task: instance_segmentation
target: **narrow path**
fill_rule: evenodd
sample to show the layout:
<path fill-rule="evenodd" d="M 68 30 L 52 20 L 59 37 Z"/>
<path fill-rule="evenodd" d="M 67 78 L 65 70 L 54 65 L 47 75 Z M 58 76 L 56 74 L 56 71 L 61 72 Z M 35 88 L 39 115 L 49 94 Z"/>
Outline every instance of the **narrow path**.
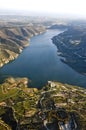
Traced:
<path fill-rule="evenodd" d="M 5 127 L 6 129 L 7 130 L 12 130 L 10 129 L 9 129 L 7 125 L 3 123 L 4 122 L 0 120 L 0 125 Z"/>

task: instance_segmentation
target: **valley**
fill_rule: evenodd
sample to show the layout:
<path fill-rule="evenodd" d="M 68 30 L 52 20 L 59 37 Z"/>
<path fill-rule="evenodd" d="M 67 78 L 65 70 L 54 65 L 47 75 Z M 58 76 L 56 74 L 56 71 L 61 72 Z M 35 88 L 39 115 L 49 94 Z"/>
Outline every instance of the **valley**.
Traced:
<path fill-rule="evenodd" d="M 0 82 L 1 80 L 0 87 L 0 130 L 85 130 L 86 126 L 86 76 L 85 78 L 86 70 L 86 46 L 85 42 L 86 38 L 85 24 L 78 23 L 80 24 L 68 22 L 62 22 L 59 20 L 53 19 L 55 20 L 37 17 L 34 21 L 34 17 L 8 16 L 0 16 Z M 6 76 L 2 81 L 2 78 L 4 75 Z"/>

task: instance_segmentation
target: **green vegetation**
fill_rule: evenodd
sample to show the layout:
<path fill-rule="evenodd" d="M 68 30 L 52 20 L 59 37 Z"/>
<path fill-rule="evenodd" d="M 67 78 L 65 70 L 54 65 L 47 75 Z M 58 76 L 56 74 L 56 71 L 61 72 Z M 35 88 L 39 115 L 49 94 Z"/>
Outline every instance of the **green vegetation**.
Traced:
<path fill-rule="evenodd" d="M 71 121 L 75 122 L 74 128 L 76 124 L 78 130 L 85 130 L 86 128 L 86 89 L 75 86 L 64 84 L 57 82 L 48 81 L 48 84 L 45 86 L 40 90 L 36 88 L 29 88 L 27 84 L 28 84 L 28 79 L 26 78 L 15 78 L 9 77 L 1 84 L 0 85 L 0 130 L 14 130 L 18 129 L 22 130 L 26 129 L 27 130 L 40 130 L 45 129 L 45 123 L 47 120 L 47 125 L 52 124 L 56 125 L 57 129 L 60 130 L 61 128 L 60 123 L 67 124 Z M 39 24 L 39 22 L 38 21 L 29 23 L 24 21 L 25 23 L 16 20 L 16 22 L 13 21 L 9 22 L 4 22 L 6 23 L 1 22 L 0 29 L 0 67 L 12 60 L 14 60 L 28 44 L 28 40 L 33 36 L 41 33 L 45 31 L 45 26 L 44 28 L 43 23 L 46 27 L 53 24 L 51 23 L 53 22 L 46 22 Z M 59 51 L 63 53 L 60 55 L 66 57 L 66 62 L 71 63 L 70 65 L 75 68 L 75 63 L 77 62 L 76 66 L 80 64 L 80 67 L 78 67 L 80 72 L 85 73 L 85 59 L 86 57 L 84 53 L 86 48 L 84 48 L 85 46 L 85 39 L 86 34 L 84 29 L 80 27 L 76 28 L 72 28 L 72 30 L 69 26 L 69 29 L 60 35 L 53 38 L 53 42 L 57 45 Z M 66 27 L 65 25 L 61 26 L 54 25 L 52 28 L 61 28 Z M 84 65 L 84 70 L 80 70 L 81 66 L 81 64 Z M 72 38 L 69 36 L 73 36 Z M 74 66 L 73 65 L 73 61 L 74 62 Z M 85 50 L 83 51 L 80 50 Z"/>
<path fill-rule="evenodd" d="M 11 130 L 11 129 L 4 121 L 0 120 L 0 130 Z"/>
<path fill-rule="evenodd" d="M 58 113 L 62 111 L 62 113 L 64 113 L 63 110 L 65 110 L 68 114 L 66 115 L 70 116 L 70 113 L 73 113 L 76 115 L 76 118 L 79 123 L 78 126 L 78 130 L 84 130 L 85 126 L 86 116 L 86 94 L 86 90 L 82 88 L 66 84 L 64 84 L 57 82 L 53 82 L 49 81 L 47 85 L 40 90 L 39 90 L 35 88 L 28 88 L 27 83 L 28 83 L 28 79 L 26 78 L 16 78 L 8 77 L 0 86 L 0 126 L 0 130 L 3 128 L 3 130 L 14 130 L 14 127 L 16 128 L 17 127 L 17 123 L 19 122 L 21 130 L 27 127 L 28 128 L 31 130 L 33 129 L 35 130 L 40 128 L 41 126 L 42 128 L 43 123 L 42 119 L 40 117 L 42 116 L 37 113 L 42 113 L 40 114 L 46 113 L 47 117 L 46 119 L 51 122 L 53 118 L 55 118 L 58 120 L 62 120 L 64 119 L 60 119 L 59 115 L 56 115 L 56 110 L 54 110 L 54 109 L 59 108 L 57 112 Z M 65 121 L 68 122 L 69 118 L 65 119 Z M 51 111 L 51 106 L 52 108 L 53 106 L 53 111 Z M 10 111 L 10 116 L 8 116 L 8 114 Z M 16 126 L 13 126 L 13 121 L 15 125 Z M 55 105 L 55 106 L 50 105 L 52 104 Z M 54 117 L 52 115 L 54 112 Z M 41 103 L 41 107 L 40 105 L 39 103 Z M 36 126 L 34 124 L 35 122 Z M 42 112 L 41 110 L 42 108 Z M 6 119 L 7 117 L 7 121 Z M 36 127 L 37 125 L 37 129 Z"/>

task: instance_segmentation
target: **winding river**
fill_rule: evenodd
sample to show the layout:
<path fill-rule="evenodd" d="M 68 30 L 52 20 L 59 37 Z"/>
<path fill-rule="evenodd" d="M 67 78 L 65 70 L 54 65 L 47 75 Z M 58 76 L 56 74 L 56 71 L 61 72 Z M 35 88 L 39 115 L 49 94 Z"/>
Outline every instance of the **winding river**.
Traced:
<path fill-rule="evenodd" d="M 17 59 L 9 63 L 0 69 L 0 77 L 2 78 L 7 76 L 22 77 L 28 77 L 30 80 L 29 86 L 31 87 L 35 87 L 40 88 L 46 84 L 48 80 L 61 81 L 59 82 L 68 83 L 73 85 L 77 85 L 82 87 L 86 87 L 86 76 L 80 74 L 71 68 L 67 65 L 60 61 L 60 56 L 57 55 L 57 48 L 52 42 L 51 38 L 56 35 L 64 31 L 58 30 L 49 30 L 44 33 L 37 36 L 34 36 L 30 41 L 30 46 L 29 46 L 23 50 L 23 51 Z"/>

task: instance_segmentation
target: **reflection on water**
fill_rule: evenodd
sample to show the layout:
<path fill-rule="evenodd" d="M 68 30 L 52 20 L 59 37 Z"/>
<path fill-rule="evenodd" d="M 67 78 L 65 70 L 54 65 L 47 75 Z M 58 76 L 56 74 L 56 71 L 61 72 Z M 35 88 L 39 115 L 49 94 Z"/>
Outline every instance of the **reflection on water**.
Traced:
<path fill-rule="evenodd" d="M 40 35 L 33 37 L 30 42 L 30 46 L 25 49 L 24 50 L 17 59 L 10 63 L 6 65 L 2 68 L 0 70 L 0 77 L 6 76 L 7 75 L 11 75 L 15 77 L 28 77 L 32 81 L 29 86 L 34 87 L 40 88 L 41 87 L 46 84 L 48 80 L 52 80 L 59 81 L 65 83 L 73 84 L 85 87 L 86 81 L 86 77 L 76 72 L 71 68 L 67 65 L 60 61 L 60 57 L 57 54 L 57 49 L 55 45 L 52 42 L 51 38 L 56 35 L 62 32 L 63 31 L 57 30 L 48 30 L 48 31 Z"/>

